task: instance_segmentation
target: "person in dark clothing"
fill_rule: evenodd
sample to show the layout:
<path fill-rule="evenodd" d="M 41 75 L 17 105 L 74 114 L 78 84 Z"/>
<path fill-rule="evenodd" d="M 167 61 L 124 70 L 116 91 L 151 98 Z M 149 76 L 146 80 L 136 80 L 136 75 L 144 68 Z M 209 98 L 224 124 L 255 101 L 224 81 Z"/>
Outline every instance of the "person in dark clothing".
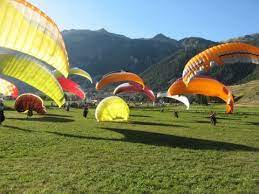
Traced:
<path fill-rule="evenodd" d="M 33 116 L 33 111 L 31 107 L 29 107 L 29 109 L 27 113 L 27 119 Z"/>
<path fill-rule="evenodd" d="M 177 111 L 174 111 L 174 116 L 177 118 L 179 118 L 179 115 Z"/>
<path fill-rule="evenodd" d="M 70 109 L 70 104 L 68 102 L 66 106 L 66 111 L 68 111 L 69 113 Z"/>
<path fill-rule="evenodd" d="M 210 116 L 210 120 L 212 125 L 216 126 L 217 123 L 216 114 L 215 112 L 211 112 Z"/>
<path fill-rule="evenodd" d="M 85 103 L 83 107 L 83 117 L 86 118 L 87 118 L 88 112 L 89 112 L 89 108 L 87 103 Z"/>
<path fill-rule="evenodd" d="M 5 119 L 4 110 L 4 105 L 2 101 L 0 103 L 0 126 Z"/>

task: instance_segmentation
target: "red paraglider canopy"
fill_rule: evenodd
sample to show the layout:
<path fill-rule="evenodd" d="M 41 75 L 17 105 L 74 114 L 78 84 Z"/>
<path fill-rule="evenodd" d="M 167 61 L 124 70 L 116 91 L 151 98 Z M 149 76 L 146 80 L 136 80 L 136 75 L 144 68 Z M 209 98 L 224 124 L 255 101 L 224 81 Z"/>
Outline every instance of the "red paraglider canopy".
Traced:
<path fill-rule="evenodd" d="M 115 89 L 113 93 L 115 95 L 123 93 L 144 93 L 151 101 L 155 101 L 156 98 L 153 92 L 150 88 L 146 86 L 142 87 L 143 86 L 137 83 L 133 83 L 133 82 L 131 83 L 125 83 L 120 85 L 116 88 Z"/>
<path fill-rule="evenodd" d="M 44 105 L 43 101 L 39 96 L 29 93 L 25 94 L 23 94 L 18 97 L 17 98 L 15 104 L 15 110 L 17 110 L 17 112 L 24 112 L 30 110 L 37 112 L 39 114 L 44 114 L 46 113 L 46 109 Z"/>
<path fill-rule="evenodd" d="M 19 94 L 19 91 L 17 87 L 16 86 L 13 90 L 12 96 L 15 100 L 18 96 Z"/>
<path fill-rule="evenodd" d="M 85 99 L 85 94 L 83 90 L 82 90 L 78 84 L 71 80 L 62 76 L 60 77 L 57 78 L 57 79 L 61 86 L 64 91 L 67 92 L 71 93 L 77 96 L 81 99 Z"/>

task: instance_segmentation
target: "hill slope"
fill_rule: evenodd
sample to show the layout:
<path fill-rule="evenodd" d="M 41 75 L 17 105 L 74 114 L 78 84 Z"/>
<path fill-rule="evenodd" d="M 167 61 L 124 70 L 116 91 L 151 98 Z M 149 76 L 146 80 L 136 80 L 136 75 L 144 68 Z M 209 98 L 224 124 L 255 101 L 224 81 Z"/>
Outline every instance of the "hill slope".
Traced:
<path fill-rule="evenodd" d="M 167 89 L 172 82 L 181 76 L 184 65 L 196 54 L 212 46 L 219 44 L 219 43 L 197 37 L 189 37 L 178 41 L 170 38 L 162 34 L 159 34 L 152 38 L 148 39 L 132 39 L 125 36 L 108 32 L 104 29 L 96 31 L 84 30 L 67 30 L 62 32 L 65 40 L 69 55 L 71 64 L 79 67 L 89 72 L 94 76 L 96 81 L 100 79 L 101 76 L 109 72 L 122 70 L 131 71 L 142 75 L 145 81 L 156 91 Z M 218 69 L 212 73 L 216 79 L 228 85 L 247 82 L 255 79 L 259 79 L 259 71 L 255 64 L 236 64 L 234 65 L 227 65 L 220 69 Z M 231 39 L 223 42 L 239 41 L 259 46 L 259 34 L 253 34 Z M 78 77 L 73 78 L 82 85 L 83 89 L 89 87 L 89 83 Z"/>
<path fill-rule="evenodd" d="M 178 50 L 168 57 L 156 64 L 155 64 L 142 73 L 142 75 L 145 81 L 154 89 L 158 91 L 162 90 L 166 90 L 172 82 L 181 77 L 184 66 L 183 64 L 186 64 L 190 58 L 205 49 L 217 43 L 211 41 L 199 38 L 187 38 L 179 41 L 183 48 Z"/>
<path fill-rule="evenodd" d="M 180 48 L 180 45 L 178 41 L 169 38 L 161 34 L 159 34 L 153 38 L 149 39 L 131 39 L 122 35 L 110 33 L 103 29 L 97 31 L 83 30 L 72 30 L 64 31 L 63 34 L 70 58 L 71 63 L 88 71 L 95 76 L 98 75 L 102 75 L 112 71 L 117 71 L 122 69 L 138 73 L 142 72 L 152 64 L 156 63 Z"/>
<path fill-rule="evenodd" d="M 174 80 L 178 79 L 182 75 L 182 71 L 186 63 L 194 56 L 200 52 L 210 47 L 219 43 L 214 42 L 206 40 L 199 38 L 187 38 L 179 41 L 181 45 L 185 49 L 180 49 L 175 52 L 167 58 L 152 66 L 142 73 L 143 78 L 145 79 L 150 86 L 156 90 L 166 90 Z M 242 83 L 256 79 L 259 79 L 259 66 L 252 64 L 235 64 L 231 65 L 227 65 L 220 68 L 216 69 L 210 74 L 217 79 L 225 84 L 230 85 L 240 83 Z M 252 35 L 248 35 L 246 36 L 228 40 L 227 42 L 235 41 L 239 41 L 247 43 L 252 45 L 259 46 L 259 34 L 254 34 Z"/>
<path fill-rule="evenodd" d="M 244 84 L 239 85 L 235 85 L 231 87 L 231 89 L 234 95 L 240 99 L 236 102 L 241 103 L 258 104 L 259 104 L 259 80 L 255 80 Z"/>

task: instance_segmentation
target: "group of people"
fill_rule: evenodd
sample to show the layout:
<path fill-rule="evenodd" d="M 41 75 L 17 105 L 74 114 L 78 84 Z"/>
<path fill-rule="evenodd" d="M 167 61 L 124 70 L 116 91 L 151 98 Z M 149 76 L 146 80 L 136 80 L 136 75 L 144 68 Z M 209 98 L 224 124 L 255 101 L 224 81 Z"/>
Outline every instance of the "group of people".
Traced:
<path fill-rule="evenodd" d="M 5 119 L 4 110 L 4 104 L 2 100 L 0 100 L 0 126 Z M 215 126 L 217 123 L 216 113 L 212 111 L 211 112 L 209 116 L 211 124 Z M 87 118 L 89 111 L 89 107 L 87 103 L 85 102 L 83 106 L 83 117 L 86 118 Z M 27 113 L 27 118 L 31 117 L 33 116 L 33 112 L 30 108 Z M 177 111 L 174 111 L 174 114 L 173 114 L 175 118 L 179 118 L 179 115 Z M 70 104 L 68 104 L 70 103 L 66 104 L 66 110 L 69 111 L 70 109 Z M 164 109 L 162 109 L 161 112 L 164 112 Z"/>
<path fill-rule="evenodd" d="M 216 113 L 212 111 L 211 112 L 209 116 L 211 124 L 212 125 L 216 126 L 217 122 Z M 179 114 L 178 111 L 174 111 L 173 114 L 174 117 L 178 119 L 179 118 Z M 163 107 L 160 111 L 160 112 L 164 112 L 165 111 Z"/>
<path fill-rule="evenodd" d="M 2 100 L 0 100 L 0 125 L 1 125 L 3 121 L 4 123 L 5 118 L 4 109 L 5 109 L 4 104 Z M 87 118 L 89 111 L 89 107 L 87 103 L 85 102 L 83 106 L 83 117 L 86 118 Z M 33 111 L 30 107 L 29 110 L 27 112 L 27 119 L 33 116 Z M 67 104 L 66 106 L 66 110 L 69 111 L 70 109 L 70 104 Z"/>
<path fill-rule="evenodd" d="M 211 110 L 210 116 L 209 114 L 211 125 L 212 125 L 216 126 L 217 122 L 216 113 L 212 111 Z M 177 111 L 174 111 L 174 116 L 175 118 L 179 118 L 179 115 Z"/>

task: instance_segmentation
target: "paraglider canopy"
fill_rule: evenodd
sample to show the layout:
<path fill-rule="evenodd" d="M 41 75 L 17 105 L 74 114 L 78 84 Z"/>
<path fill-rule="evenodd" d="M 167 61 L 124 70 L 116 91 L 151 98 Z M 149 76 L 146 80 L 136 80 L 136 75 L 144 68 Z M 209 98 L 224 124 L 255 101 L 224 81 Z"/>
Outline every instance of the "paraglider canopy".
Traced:
<path fill-rule="evenodd" d="M 93 83 L 93 81 L 91 75 L 85 71 L 77 67 L 73 67 L 75 68 L 70 68 L 69 71 L 69 75 L 76 75 L 86 78 L 88 80 L 92 83 Z M 54 71 L 53 72 L 54 76 L 57 78 L 64 76 L 58 71 L 56 70 Z"/>
<path fill-rule="evenodd" d="M 126 121 L 128 120 L 130 111 L 128 106 L 126 102 L 121 98 L 116 96 L 112 96 L 102 100 L 98 105 L 96 109 L 95 114 L 96 119 L 98 122 L 111 121 L 119 122 L 122 121 Z"/>
<path fill-rule="evenodd" d="M 75 67 L 73 69 L 72 67 L 69 71 L 69 75 L 77 75 L 83 77 L 87 79 L 92 83 L 93 83 L 93 81 L 91 75 L 85 71 L 79 68 Z"/>
<path fill-rule="evenodd" d="M 124 82 L 126 81 L 140 84 L 144 89 L 144 81 L 137 75 L 133 73 L 129 72 L 121 71 L 122 72 L 112 73 L 108 74 L 103 77 L 96 85 L 96 90 L 100 90 L 104 87 L 110 84 L 112 84 L 118 82 Z"/>
<path fill-rule="evenodd" d="M 178 101 L 182 102 L 186 107 L 187 111 L 188 109 L 189 111 L 190 105 L 189 99 L 185 96 L 181 95 L 176 95 L 170 96 L 166 93 L 168 92 L 161 92 L 157 94 L 157 98 L 171 98 Z"/>
<path fill-rule="evenodd" d="M 145 86 L 144 85 L 144 89 L 141 84 L 135 83 L 125 83 L 120 85 L 116 88 L 115 89 L 113 93 L 115 95 L 125 93 L 142 93 L 146 95 L 151 101 L 155 101 L 156 99 L 156 98 L 153 92 L 149 87 Z"/>
<path fill-rule="evenodd" d="M 212 96 L 220 98 L 224 101 L 226 102 L 226 112 L 229 113 L 233 113 L 234 105 L 234 100 L 231 92 L 228 88 L 218 81 L 214 79 L 207 77 L 196 77 L 192 79 L 188 85 L 188 86 L 185 85 L 182 78 L 177 80 L 172 84 L 168 90 L 168 96 L 170 96 L 182 94 L 199 94 L 207 96 Z"/>
<path fill-rule="evenodd" d="M 25 93 L 27 94 L 23 94 L 18 97 L 17 98 L 15 102 L 15 106 L 14 106 L 16 111 L 19 112 L 34 111 L 38 113 L 39 114 L 44 114 L 46 113 L 46 109 L 44 105 L 43 101 L 39 96 L 29 93 Z"/>
<path fill-rule="evenodd" d="M 85 94 L 83 90 L 82 90 L 78 84 L 73 81 L 69 79 L 64 77 L 65 76 L 60 76 L 62 77 L 58 77 L 57 79 L 61 86 L 64 91 L 67 92 L 71 93 L 77 96 L 82 100 L 85 99 Z"/>
<path fill-rule="evenodd" d="M 68 78 L 66 78 L 58 71 L 54 71 L 53 73 L 55 77 L 56 77 L 62 88 L 65 92 L 68 92 L 73 94 L 77 96 L 82 100 L 85 99 L 85 94 L 80 85 Z M 92 77 L 88 73 L 83 70 L 79 68 L 75 67 L 76 68 L 71 68 L 69 71 L 69 75 L 78 75 L 87 79 L 92 83 Z"/>
<path fill-rule="evenodd" d="M 58 105 L 58 106 L 62 106 L 65 102 L 64 95 L 63 91 L 58 82 L 51 72 L 45 66 L 42 62 L 33 57 L 13 50 L 0 48 L 0 73 L 10 77 L 15 78 L 29 85 L 34 87 L 48 96 L 54 100 Z"/>
<path fill-rule="evenodd" d="M 68 75 L 69 66 L 68 57 L 64 42 L 63 37 L 60 31 L 54 21 L 39 9 L 25 0 L 0 0 L 0 16 L 1 20 L 0 25 L 0 47 L 8 48 L 34 57 L 50 65 L 61 72 L 64 76 Z"/>
<path fill-rule="evenodd" d="M 17 98 L 18 94 L 19 96 L 19 91 L 17 87 L 15 85 L 8 81 L 1 78 L 0 79 L 0 93 L 4 95 L 5 96 L 12 96 L 13 98 Z"/>
<path fill-rule="evenodd" d="M 182 75 L 183 81 L 187 86 L 189 82 L 190 82 L 192 78 L 198 75 L 200 75 L 204 72 L 208 72 L 213 66 L 220 65 L 240 63 L 250 63 L 259 64 L 259 48 L 256 47 L 248 44 L 236 42 L 233 43 L 227 43 L 218 45 L 210 48 L 202 52 L 195 56 L 186 64 Z"/>

